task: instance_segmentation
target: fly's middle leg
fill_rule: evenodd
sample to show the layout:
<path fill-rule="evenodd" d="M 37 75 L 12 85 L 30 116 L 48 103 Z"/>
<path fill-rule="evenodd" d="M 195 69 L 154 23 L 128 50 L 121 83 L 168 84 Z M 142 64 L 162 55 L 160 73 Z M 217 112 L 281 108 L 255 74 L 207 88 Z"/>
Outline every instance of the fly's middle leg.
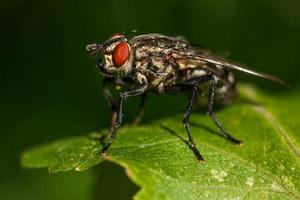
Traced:
<path fill-rule="evenodd" d="M 170 91 L 181 91 L 185 92 L 187 91 L 191 92 L 191 94 L 184 117 L 182 123 L 183 123 L 187 133 L 189 139 L 189 143 L 192 150 L 199 161 L 203 161 L 204 160 L 202 154 L 201 156 L 200 152 L 196 146 L 196 145 L 193 138 L 189 128 L 189 118 L 191 114 L 193 105 L 198 89 L 197 85 L 189 84 L 182 84 L 178 85 L 175 85 L 170 88 Z"/>
<path fill-rule="evenodd" d="M 204 160 L 202 156 L 197 148 L 193 138 L 190 131 L 189 126 L 189 118 L 192 111 L 193 104 L 198 90 L 198 87 L 195 85 L 186 85 L 186 87 L 188 86 L 190 91 L 192 91 L 191 96 L 189 100 L 187 108 L 185 113 L 184 116 L 182 123 L 183 123 L 185 128 L 188 135 L 190 144 L 196 156 L 199 161 L 203 161 Z"/>

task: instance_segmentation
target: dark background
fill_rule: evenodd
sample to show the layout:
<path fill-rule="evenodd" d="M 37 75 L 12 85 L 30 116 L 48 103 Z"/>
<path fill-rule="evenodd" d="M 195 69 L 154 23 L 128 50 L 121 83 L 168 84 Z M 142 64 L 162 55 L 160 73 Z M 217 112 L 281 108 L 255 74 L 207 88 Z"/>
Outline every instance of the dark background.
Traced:
<path fill-rule="evenodd" d="M 102 42 L 115 32 L 122 32 L 132 35 L 157 32 L 169 35 L 183 35 L 190 41 L 215 51 L 229 51 L 233 60 L 245 63 L 253 68 L 279 76 L 293 86 L 290 92 L 299 86 L 299 82 L 300 12 L 300 1 L 294 0 L 251 0 L 247 1 L 231 0 L 223 1 L 219 0 L 191 1 L 186 0 L 150 1 L 120 1 L 114 0 L 100 1 L 64 1 L 60 0 L 46 1 L 35 0 L 17 1 L 4 0 L 0 2 L 1 40 L 0 81 L 0 123 L 1 142 L 0 151 L 1 158 L 0 173 L 0 199 L 99 199 L 99 191 L 115 193 L 123 188 L 123 184 L 116 174 L 120 174 L 121 170 L 108 164 L 101 175 L 99 167 L 82 173 L 69 172 L 64 174 L 50 175 L 44 170 L 24 170 L 19 167 L 19 158 L 22 150 L 33 145 L 64 137 L 77 135 L 107 127 L 110 120 L 110 112 L 101 94 L 101 78 L 95 68 L 92 60 L 85 50 L 85 45 L 94 42 Z M 152 119 L 169 115 L 183 109 L 182 96 L 167 96 L 163 97 L 151 96 L 147 106 L 144 123 Z M 238 75 L 238 80 L 251 81 L 268 92 L 279 93 L 288 91 L 268 82 Z M 135 110 L 136 99 L 126 105 L 126 119 L 131 118 Z M 174 105 L 162 108 L 157 107 L 159 101 L 167 101 L 175 98 L 179 101 L 172 101 Z M 110 189 L 103 190 L 103 180 L 111 182 Z M 165 112 L 155 111 L 163 108 Z M 135 29 L 138 33 L 131 33 Z"/>

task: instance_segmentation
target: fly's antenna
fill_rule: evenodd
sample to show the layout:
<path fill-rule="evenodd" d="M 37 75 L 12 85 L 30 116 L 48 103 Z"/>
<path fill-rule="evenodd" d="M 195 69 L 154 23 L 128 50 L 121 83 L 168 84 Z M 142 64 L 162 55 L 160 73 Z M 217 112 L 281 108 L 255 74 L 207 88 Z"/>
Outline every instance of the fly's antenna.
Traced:
<path fill-rule="evenodd" d="M 95 56 L 101 51 L 102 51 L 103 46 L 99 44 L 95 43 L 94 44 L 90 44 L 86 46 L 86 50 L 90 52 L 91 52 L 92 57 L 93 56 Z"/>
<path fill-rule="evenodd" d="M 211 58 L 207 58 L 201 57 L 200 59 L 208 62 L 214 64 L 226 67 L 227 68 L 228 68 L 246 73 L 254 76 L 259 77 L 264 79 L 269 80 L 284 86 L 286 87 L 290 87 L 290 85 L 289 85 L 277 77 L 274 76 L 266 73 L 258 72 L 254 70 L 244 67 L 230 63 L 223 61 L 219 61 Z"/>

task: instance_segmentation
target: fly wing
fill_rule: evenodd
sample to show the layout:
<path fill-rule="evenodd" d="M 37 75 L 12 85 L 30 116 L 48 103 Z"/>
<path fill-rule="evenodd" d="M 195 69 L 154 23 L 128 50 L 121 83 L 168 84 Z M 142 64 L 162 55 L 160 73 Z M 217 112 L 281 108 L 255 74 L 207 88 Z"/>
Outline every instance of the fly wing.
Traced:
<path fill-rule="evenodd" d="M 216 58 L 207 54 L 198 54 L 197 57 L 200 60 L 206 62 L 210 64 L 217 65 L 230 69 L 236 70 L 239 71 L 255 76 L 272 81 L 285 86 L 288 87 L 290 86 L 287 84 L 279 78 L 269 74 L 256 71 L 245 67 L 241 65 L 232 63 L 222 59 Z"/>

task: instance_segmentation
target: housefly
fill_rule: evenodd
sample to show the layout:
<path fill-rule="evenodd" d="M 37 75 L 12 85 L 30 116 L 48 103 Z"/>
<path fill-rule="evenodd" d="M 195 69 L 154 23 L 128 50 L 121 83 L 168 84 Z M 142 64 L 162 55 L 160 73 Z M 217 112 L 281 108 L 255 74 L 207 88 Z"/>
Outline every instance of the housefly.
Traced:
<path fill-rule="evenodd" d="M 232 101 L 236 94 L 234 74 L 230 70 L 237 70 L 255 76 L 273 81 L 280 84 L 285 85 L 283 81 L 278 78 L 271 75 L 254 71 L 237 64 L 232 63 L 213 55 L 206 51 L 192 45 L 182 37 L 171 37 L 159 34 L 149 34 L 136 36 L 129 40 L 124 34 L 115 34 L 102 44 L 93 44 L 87 45 L 86 49 L 94 56 L 101 58 L 96 61 L 96 66 L 100 73 L 104 76 L 103 85 L 103 93 L 113 111 L 112 123 L 107 144 L 102 148 L 102 154 L 106 154 L 114 139 L 118 128 L 122 124 L 123 102 L 128 98 L 141 95 L 141 102 L 139 108 L 139 113 L 133 122 L 138 123 L 143 113 L 144 104 L 147 90 L 159 93 L 176 92 L 189 92 L 190 96 L 182 122 L 184 126 L 188 136 L 190 146 L 199 161 L 204 160 L 194 141 L 189 128 L 189 120 L 193 105 L 196 98 L 201 86 L 206 86 L 208 94 L 208 104 L 207 113 L 226 138 L 233 143 L 240 146 L 242 142 L 231 135 L 213 113 L 213 106 L 215 100 L 221 103 L 227 104 Z M 134 86 L 131 89 L 120 92 L 118 103 L 114 101 L 108 86 L 109 81 L 118 85 L 125 83 L 130 83 Z"/>

